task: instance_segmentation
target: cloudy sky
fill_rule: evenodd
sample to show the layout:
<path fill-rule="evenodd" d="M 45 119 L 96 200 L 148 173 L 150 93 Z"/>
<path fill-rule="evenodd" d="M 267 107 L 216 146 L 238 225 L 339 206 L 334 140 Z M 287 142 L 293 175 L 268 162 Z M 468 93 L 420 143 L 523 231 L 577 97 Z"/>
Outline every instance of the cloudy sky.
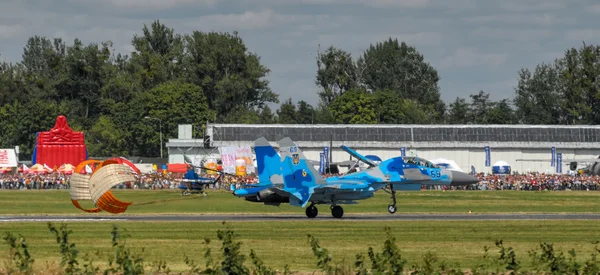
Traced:
<path fill-rule="evenodd" d="M 71 43 L 75 37 L 87 42 L 113 41 L 117 51 L 129 54 L 133 49 L 130 43 L 133 33 L 140 33 L 143 25 L 158 19 L 179 33 L 189 33 L 194 30 L 209 31 L 238 31 L 245 41 L 250 51 L 257 53 L 272 71 L 269 77 L 272 89 L 284 100 L 290 97 L 295 101 L 305 100 L 313 104 L 317 102 L 315 79 L 317 49 L 333 45 L 348 51 L 357 57 L 372 43 L 393 37 L 415 46 L 438 71 L 441 78 L 440 84 L 443 100 L 448 101 L 484 90 L 495 99 L 513 97 L 518 70 L 523 67 L 534 68 L 536 64 L 550 61 L 562 55 L 565 49 L 582 45 L 582 41 L 598 45 L 600 38 L 600 2 L 580 0 L 395 0 L 231 0 L 0 0 L 0 60 L 15 62 L 20 61 L 23 46 L 29 36 L 61 37 Z"/>

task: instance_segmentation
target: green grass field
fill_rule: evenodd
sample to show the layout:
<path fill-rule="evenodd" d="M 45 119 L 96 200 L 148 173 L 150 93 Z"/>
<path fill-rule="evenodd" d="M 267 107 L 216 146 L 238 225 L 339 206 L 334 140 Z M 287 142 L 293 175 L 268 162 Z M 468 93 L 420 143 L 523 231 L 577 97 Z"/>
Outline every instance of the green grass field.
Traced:
<path fill-rule="evenodd" d="M 398 192 L 398 213 L 466 213 L 470 210 L 474 213 L 600 213 L 600 192 L 591 191 L 567 192 L 495 191 L 423 191 L 419 192 Z M 235 197 L 226 191 L 210 191 L 207 197 L 196 195 L 181 197 L 179 192 L 175 190 L 158 191 L 144 190 L 114 190 L 115 196 L 121 200 L 133 202 L 125 214 L 209 214 L 213 213 L 230 214 L 279 214 L 288 213 L 304 214 L 304 209 L 283 204 L 279 207 L 267 206 L 260 203 L 251 203 Z M 73 206 L 70 201 L 69 192 L 64 190 L 22 191 L 7 191 L 0 192 L 0 215 L 69 214 L 86 214 Z M 358 205 L 344 205 L 346 215 L 355 214 L 387 214 L 387 206 L 391 201 L 389 194 L 379 191 L 374 198 L 360 201 Z M 92 204 L 84 201 L 81 206 L 92 208 Z M 95 215 L 104 215 L 104 213 L 92 214 Z M 322 210 L 328 206 L 320 206 Z M 324 215 L 328 211 L 321 211 Z"/>
<path fill-rule="evenodd" d="M 514 247 L 526 267 L 529 263 L 528 250 L 535 249 L 540 241 L 553 242 L 556 248 L 565 252 L 573 247 L 583 257 L 589 257 L 594 247 L 591 242 L 600 239 L 600 235 L 596 230 L 600 225 L 600 221 L 510 221 L 506 222 L 484 221 L 471 222 L 455 221 L 383 222 L 308 221 L 304 222 L 232 222 L 228 225 L 239 235 L 238 239 L 243 242 L 242 251 L 247 255 L 251 247 L 270 266 L 281 269 L 287 262 L 293 270 L 306 271 L 316 271 L 316 261 L 307 242 L 307 233 L 319 238 L 322 246 L 329 249 L 335 260 L 353 263 L 355 253 L 366 252 L 370 245 L 377 250 L 381 249 L 385 236 L 383 229 L 386 225 L 391 227 L 404 257 L 411 263 L 419 262 L 426 251 L 434 252 L 440 259 L 456 267 L 468 268 L 482 262 L 484 246 L 493 246 L 496 239 L 503 239 L 506 245 Z M 128 246 L 141 253 L 141 247 L 146 248 L 143 254 L 147 263 L 159 260 L 166 260 L 172 270 L 185 271 L 184 256 L 189 255 L 202 264 L 204 249 L 202 241 L 205 236 L 211 238 L 213 251 L 217 252 L 219 248 L 215 230 L 225 228 L 222 224 L 211 222 L 123 222 L 118 224 L 131 235 L 127 242 Z M 0 223 L 0 231 L 9 231 L 21 234 L 26 237 L 33 256 L 41 267 L 47 262 L 60 263 L 59 247 L 44 223 Z M 101 252 L 97 262 L 106 262 L 112 251 L 110 240 L 111 224 L 81 222 L 68 225 L 74 232 L 71 238 L 82 253 Z M 3 250 L 8 247 L 0 245 Z"/>
<path fill-rule="evenodd" d="M 495 240 L 503 239 L 506 245 L 513 247 L 525 266 L 529 265 L 528 251 L 537 248 L 540 242 L 553 242 L 556 249 L 566 252 L 573 247 L 582 258 L 587 258 L 593 250 L 592 241 L 600 240 L 600 221 L 398 221 L 373 222 L 334 220 L 311 220 L 300 221 L 228 222 L 229 226 L 238 234 L 245 254 L 252 248 L 270 266 L 281 269 L 287 263 L 294 270 L 311 272 L 317 270 L 316 261 L 307 242 L 307 233 L 316 236 L 324 247 L 330 249 L 336 261 L 346 260 L 351 265 L 357 252 L 366 253 L 369 245 L 379 251 L 385 238 L 384 227 L 390 226 L 404 256 L 410 264 L 420 261 L 422 255 L 428 251 L 434 252 L 440 259 L 456 267 L 468 268 L 481 263 L 485 245 L 492 246 Z M 600 192 L 526 192 L 504 191 L 421 191 L 423 192 L 399 192 L 398 213 L 465 213 L 470 210 L 475 213 L 600 213 Z M 171 269 L 177 271 L 185 271 L 184 255 L 193 256 L 198 262 L 203 263 L 203 237 L 212 238 L 213 254 L 217 253 L 219 246 L 216 237 L 216 230 L 225 228 L 220 222 L 114 222 L 131 234 L 126 244 L 137 251 L 146 248 L 143 253 L 146 263 L 165 259 Z M 212 213 L 255 214 L 261 213 L 274 214 L 292 213 L 303 214 L 305 209 L 287 206 L 275 207 L 245 201 L 225 192 L 210 192 L 208 197 L 194 196 L 181 197 L 177 191 L 126 191 L 116 190 L 116 198 L 134 202 L 126 214 L 208 214 Z M 28 191 L 0 191 L 0 216 L 46 214 L 79 214 L 93 216 L 112 214 L 85 214 L 71 205 L 68 191 Z M 27 240 L 38 268 L 46 268 L 46 263 L 60 263 L 59 247 L 44 223 L 10 223 L 0 223 L 0 233 L 11 232 L 23 235 Z M 69 222 L 69 226 L 74 232 L 71 239 L 83 253 L 100 252 L 96 262 L 105 263 L 112 252 L 110 231 L 113 223 L 95 222 Z M 390 200 L 388 194 L 381 193 L 374 198 L 362 201 L 357 205 L 344 206 L 346 214 L 387 214 L 386 207 Z M 2 242 L 0 250 L 6 251 L 8 247 Z M 329 215 L 324 208 L 320 215 Z M 3 263 L 5 256 L 0 256 Z"/>

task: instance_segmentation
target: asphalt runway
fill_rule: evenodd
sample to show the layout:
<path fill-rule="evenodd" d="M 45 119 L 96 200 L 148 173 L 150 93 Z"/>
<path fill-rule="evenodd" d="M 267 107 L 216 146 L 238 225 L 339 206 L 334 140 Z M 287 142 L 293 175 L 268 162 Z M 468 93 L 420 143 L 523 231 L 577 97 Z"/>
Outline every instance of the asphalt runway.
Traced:
<path fill-rule="evenodd" d="M 0 216 L 0 223 L 5 222 L 47 222 L 51 221 L 56 222 L 101 222 L 124 221 L 194 221 L 198 222 L 233 221 L 305 221 L 309 220 L 322 221 L 332 221 L 337 220 L 348 221 L 420 221 L 483 220 L 589 220 L 600 220 L 600 214 L 398 214 L 376 215 L 353 215 L 349 214 L 341 219 L 336 219 L 328 215 L 321 215 L 312 220 L 303 215 L 136 215 L 92 216 L 94 215 L 62 216 L 45 216 L 41 215 L 23 216 Z"/>

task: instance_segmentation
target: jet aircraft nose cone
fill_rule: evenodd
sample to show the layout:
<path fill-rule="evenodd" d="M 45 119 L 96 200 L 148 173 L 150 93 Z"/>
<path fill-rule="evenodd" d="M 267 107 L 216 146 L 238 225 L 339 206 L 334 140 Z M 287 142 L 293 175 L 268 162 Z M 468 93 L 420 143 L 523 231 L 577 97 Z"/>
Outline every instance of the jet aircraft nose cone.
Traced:
<path fill-rule="evenodd" d="M 466 185 L 477 184 L 479 181 L 479 179 L 471 175 L 458 171 L 452 171 L 452 178 L 451 185 Z"/>

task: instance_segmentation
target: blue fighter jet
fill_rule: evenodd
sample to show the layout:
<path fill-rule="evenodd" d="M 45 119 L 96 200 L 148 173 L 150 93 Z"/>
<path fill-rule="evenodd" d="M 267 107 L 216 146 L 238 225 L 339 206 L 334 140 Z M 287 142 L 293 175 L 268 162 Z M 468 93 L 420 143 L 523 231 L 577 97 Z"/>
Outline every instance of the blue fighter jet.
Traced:
<path fill-rule="evenodd" d="M 422 185 L 466 185 L 478 183 L 478 179 L 465 173 L 443 169 L 426 160 L 413 157 L 395 157 L 376 164 L 346 146 L 340 147 L 347 152 L 369 166 L 367 169 L 337 177 L 325 178 L 317 172 L 311 162 L 307 160 L 302 152 L 288 137 L 279 141 L 279 155 L 266 139 L 260 138 L 255 141 L 255 148 L 259 180 L 259 184 L 246 188 L 234 190 L 234 195 L 253 202 L 262 202 L 267 205 L 279 205 L 284 202 L 294 206 L 306 207 L 306 216 L 314 219 L 318 214 L 317 204 L 330 204 L 332 216 L 336 218 L 341 218 L 344 212 L 340 204 L 356 204 L 356 201 L 372 197 L 376 191 L 381 189 L 391 193 L 393 202 L 387 207 L 390 213 L 396 213 L 396 190 L 420 190 Z"/>

